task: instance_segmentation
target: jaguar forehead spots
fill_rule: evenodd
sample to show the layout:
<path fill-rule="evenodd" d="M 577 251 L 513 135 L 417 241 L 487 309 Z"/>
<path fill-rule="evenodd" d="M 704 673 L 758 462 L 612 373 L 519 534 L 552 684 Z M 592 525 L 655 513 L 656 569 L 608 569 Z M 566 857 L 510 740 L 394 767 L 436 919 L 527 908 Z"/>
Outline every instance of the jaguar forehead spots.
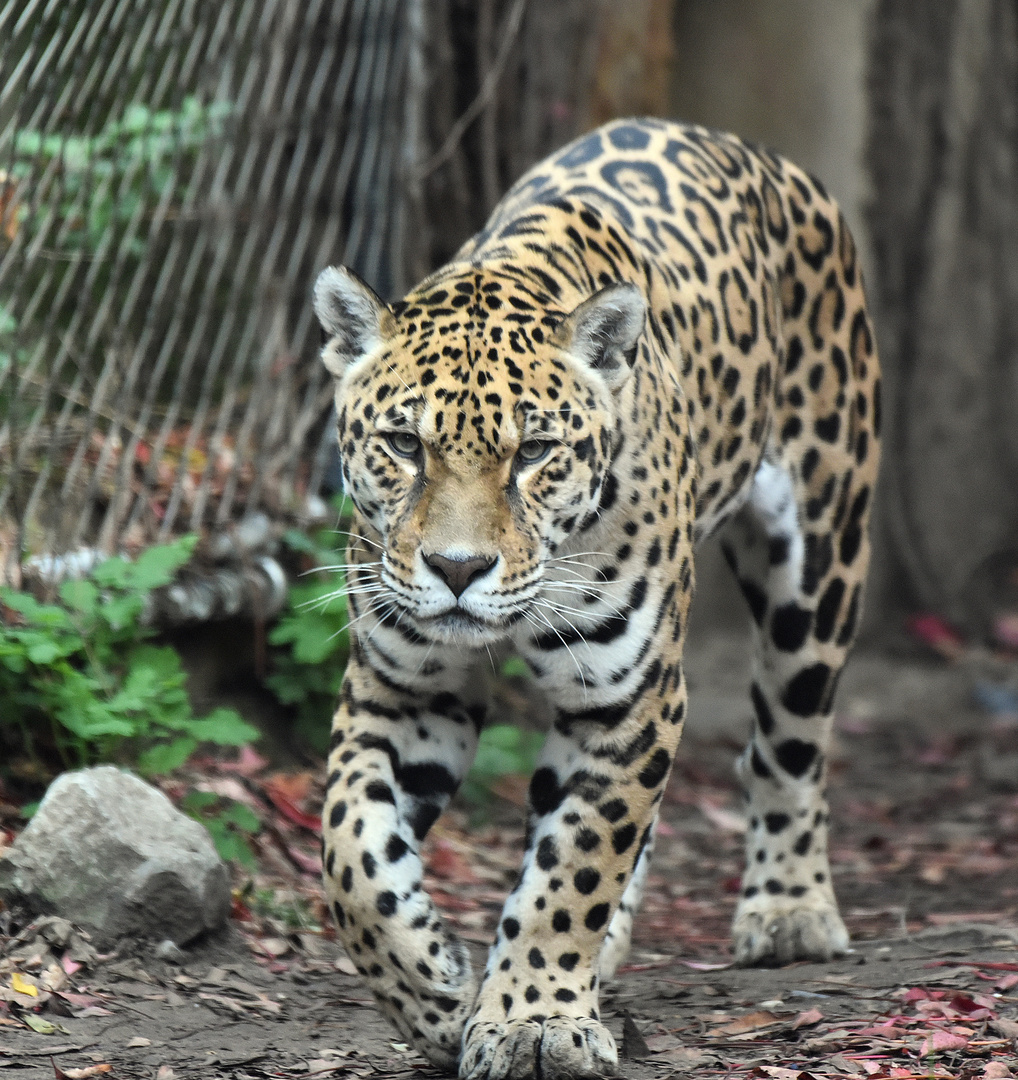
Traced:
<path fill-rule="evenodd" d="M 841 213 L 819 183 L 787 161 L 728 135 L 660 120 L 626 120 L 590 133 L 532 169 L 508 192 L 483 230 L 397 304 L 386 305 L 348 269 L 327 268 L 315 284 L 315 309 L 329 337 L 322 358 L 335 379 L 337 426 L 344 482 L 357 510 L 347 560 L 353 648 L 332 732 L 323 850 L 326 888 L 341 939 L 389 1020 L 431 1061 L 471 1080 L 608 1076 L 617 1070 L 617 1048 L 599 1016 L 598 988 L 624 958 L 649 865 L 658 810 L 686 714 L 682 653 L 699 540 L 715 531 L 748 603 L 757 650 L 749 697 L 753 733 L 737 767 L 748 798 L 747 862 L 733 928 L 735 958 L 747 964 L 830 958 L 848 947 L 827 860 L 826 754 L 835 688 L 858 622 L 868 556 L 867 523 L 878 456 L 880 389 L 877 356 L 854 245 Z M 422 886 L 421 842 L 467 772 L 488 713 L 491 658 L 506 650 L 522 656 L 553 709 L 554 723 L 530 783 L 528 848 L 480 979 Z"/>

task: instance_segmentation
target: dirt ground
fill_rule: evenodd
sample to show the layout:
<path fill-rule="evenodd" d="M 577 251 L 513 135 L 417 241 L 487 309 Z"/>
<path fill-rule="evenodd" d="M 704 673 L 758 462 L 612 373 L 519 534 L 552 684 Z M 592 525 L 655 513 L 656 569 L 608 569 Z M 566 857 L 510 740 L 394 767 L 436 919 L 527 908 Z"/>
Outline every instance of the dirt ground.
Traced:
<path fill-rule="evenodd" d="M 621 1047 L 623 1075 L 639 1080 L 696 1074 L 813 1080 L 822 1076 L 1003 1078 L 1018 1074 L 1018 717 L 976 708 L 972 692 L 981 675 L 972 664 L 864 651 L 854 657 L 840 690 L 830 789 L 833 878 L 855 946 L 850 956 L 827 965 L 799 964 L 776 970 L 742 970 L 729 966 L 728 927 L 738 890 L 743 819 L 730 763 L 748 728 L 746 649 L 740 637 L 716 636 L 690 651 L 691 719 L 668 792 L 652 875 L 630 962 L 603 996 L 603 1014 Z M 237 917 L 229 932 L 166 963 L 145 945 L 96 962 L 0 923 L 0 1048 L 0 1077 L 226 1078 L 440 1076 L 389 1029 L 327 931 L 255 910 L 254 895 L 289 889 L 308 912 L 322 911 L 313 865 L 313 819 L 292 814 L 253 881 L 238 871 Z M 430 887 L 480 961 L 522 849 L 521 782 L 506 781 L 487 822 L 468 828 L 469 811 L 458 808 L 440 820 L 429 840 Z"/>

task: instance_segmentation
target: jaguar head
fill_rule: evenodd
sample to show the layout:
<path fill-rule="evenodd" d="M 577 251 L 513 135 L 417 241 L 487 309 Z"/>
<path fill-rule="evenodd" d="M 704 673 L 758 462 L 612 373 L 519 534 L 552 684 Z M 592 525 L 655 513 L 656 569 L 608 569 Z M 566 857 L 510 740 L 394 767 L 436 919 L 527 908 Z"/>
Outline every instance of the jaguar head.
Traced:
<path fill-rule="evenodd" d="M 430 279 L 399 303 L 389 307 L 362 281 L 346 268 L 327 268 L 315 285 L 315 310 L 328 338 L 321 357 L 335 380 L 336 417 L 344 483 L 374 548 L 374 607 L 389 609 L 429 640 L 478 646 L 503 637 L 520 621 L 541 622 L 536 610 L 548 561 L 575 535 L 595 522 L 616 440 L 621 390 L 629 378 L 645 319 L 645 301 L 635 284 L 613 282 L 565 313 L 551 306 L 551 299 L 507 273 L 470 267 L 454 275 Z"/>

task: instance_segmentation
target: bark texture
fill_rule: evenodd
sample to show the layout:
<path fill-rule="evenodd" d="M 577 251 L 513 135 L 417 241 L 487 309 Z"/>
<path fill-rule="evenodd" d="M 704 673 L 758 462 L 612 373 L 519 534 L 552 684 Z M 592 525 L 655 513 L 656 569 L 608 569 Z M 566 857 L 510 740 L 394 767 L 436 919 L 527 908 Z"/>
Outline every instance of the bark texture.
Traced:
<path fill-rule="evenodd" d="M 605 0 L 430 0 L 425 6 L 425 105 L 421 136 L 419 232 L 412 236 L 418 277 L 443 263 L 482 225 L 501 194 L 530 166 L 589 126 L 591 89 L 604 25 Z"/>
<path fill-rule="evenodd" d="M 868 93 L 870 114 L 868 160 L 873 186 L 870 220 L 876 276 L 871 293 L 876 301 L 880 347 L 886 373 L 886 434 L 882 499 L 885 555 L 884 600 L 933 609 L 974 630 L 991 612 L 997 592 L 1018 563 L 1018 6 L 1013 0 L 942 0 L 918 5 L 911 0 L 878 0 L 873 16 Z"/>

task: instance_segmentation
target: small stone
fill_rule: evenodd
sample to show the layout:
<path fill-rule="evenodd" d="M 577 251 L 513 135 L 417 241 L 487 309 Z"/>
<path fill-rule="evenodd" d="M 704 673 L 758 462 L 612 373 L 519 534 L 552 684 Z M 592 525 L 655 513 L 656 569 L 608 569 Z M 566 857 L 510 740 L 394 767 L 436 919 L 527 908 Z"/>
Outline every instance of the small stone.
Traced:
<path fill-rule="evenodd" d="M 104 951 L 122 939 L 170 940 L 179 946 L 226 924 L 230 905 L 229 875 L 205 828 L 176 809 L 165 795 L 136 777 L 111 766 L 102 766 L 61 775 L 50 787 L 31 822 L 0 860 L 0 896 L 33 912 L 58 916 L 91 928 L 96 947 Z"/>
<path fill-rule="evenodd" d="M 184 963 L 186 959 L 186 955 L 172 939 L 167 938 L 158 944 L 154 951 L 156 958 L 172 964 L 180 965 Z"/>
<path fill-rule="evenodd" d="M 291 950 L 291 946 L 289 942 L 282 938 L 276 937 L 268 937 L 260 940 L 259 945 L 260 949 L 269 956 L 276 958 L 284 956 Z"/>
<path fill-rule="evenodd" d="M 62 949 L 68 946 L 74 933 L 74 926 L 68 920 L 57 917 L 51 917 L 37 922 L 38 932 L 49 945 Z"/>

